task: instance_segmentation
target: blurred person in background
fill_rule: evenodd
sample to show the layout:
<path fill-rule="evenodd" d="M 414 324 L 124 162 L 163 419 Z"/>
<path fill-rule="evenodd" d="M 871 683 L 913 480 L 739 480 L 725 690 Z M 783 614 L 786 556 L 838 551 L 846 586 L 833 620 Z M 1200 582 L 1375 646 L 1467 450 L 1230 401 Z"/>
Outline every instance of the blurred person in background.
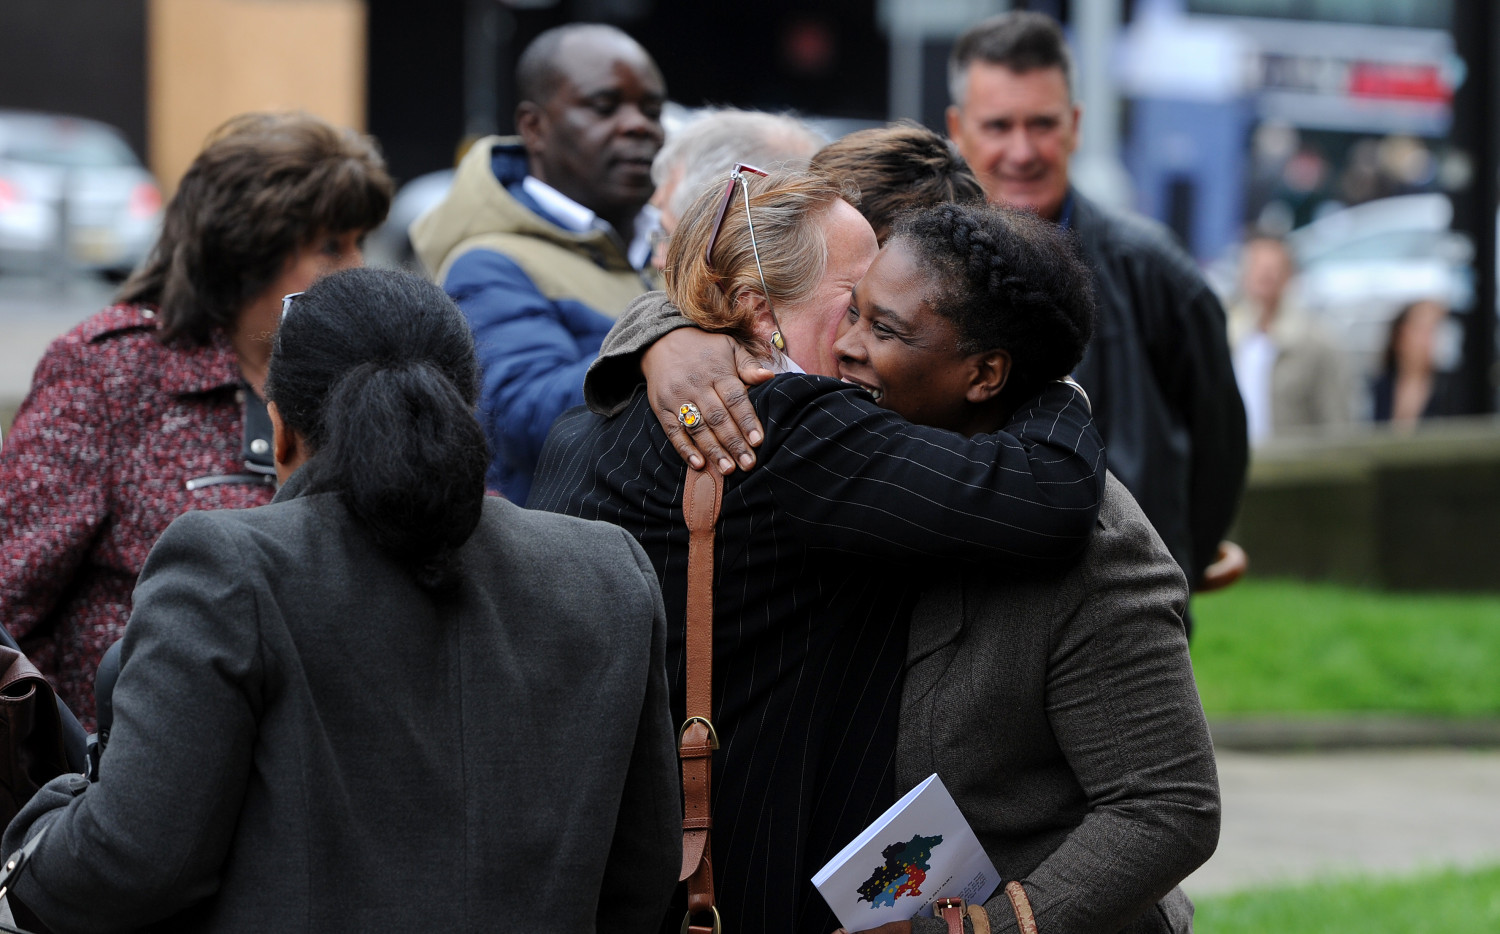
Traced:
<path fill-rule="evenodd" d="M 548 29 L 523 50 L 516 67 L 518 138 L 491 137 L 477 141 L 462 159 L 447 198 L 413 224 L 410 237 L 420 259 L 464 311 L 473 330 L 484 375 L 481 409 L 493 455 L 488 484 L 517 503 L 525 503 L 538 455 L 554 420 L 564 410 L 582 402 L 583 377 L 615 319 L 632 300 L 657 284 L 649 259 L 657 217 L 646 205 L 653 193 L 652 163 L 663 143 L 662 111 L 666 92 L 661 72 L 646 50 L 618 28 L 596 24 L 574 24 Z"/>
<path fill-rule="evenodd" d="M 1436 363 L 1439 333 L 1449 314 L 1448 305 L 1437 300 L 1423 300 L 1405 306 L 1392 322 L 1380 370 L 1372 384 L 1372 414 L 1376 423 L 1390 423 L 1392 427 L 1402 430 L 1412 430 L 1421 419 L 1457 414 L 1456 385 L 1452 374 L 1438 369 Z"/>
<path fill-rule="evenodd" d="M 695 118 L 665 143 L 652 165 L 651 175 L 656 188 L 651 202 L 659 211 L 660 229 L 652 255 L 653 266 L 660 272 L 665 264 L 666 244 L 683 213 L 703 189 L 722 180 L 724 166 L 741 162 L 768 169 L 774 167 L 803 168 L 826 141 L 816 131 L 794 116 L 721 107 Z"/>
<path fill-rule="evenodd" d="M 267 380 L 279 490 L 270 506 L 182 515 L 165 531 L 142 573 L 113 696 L 114 725 L 96 785 L 67 775 L 42 788 L 6 830 L 7 853 L 46 831 L 14 894 L 55 930 L 652 932 L 660 922 L 680 866 L 681 813 L 664 665 L 665 617 L 654 573 L 640 547 L 618 527 L 524 510 L 484 492 L 488 450 L 474 411 L 480 376 L 465 318 L 436 285 L 403 272 L 350 270 L 327 277 L 289 300 Z M 558 742 L 583 729 L 585 742 Z"/>
<path fill-rule="evenodd" d="M 166 208 L 162 233 L 145 264 L 124 283 L 114 304 L 52 343 L 39 365 L 0 457 L 0 617 L 88 729 L 94 721 L 93 676 L 103 651 L 120 637 L 130 613 L 133 588 L 152 545 L 174 517 L 188 510 L 249 507 L 269 502 L 275 490 L 270 425 L 262 395 L 283 295 L 304 290 L 321 275 L 361 263 L 360 238 L 383 220 L 394 187 L 372 139 L 306 114 L 249 114 L 232 119 L 213 132 Z"/>
<path fill-rule="evenodd" d="M 1094 274 L 1100 317 L 1095 337 L 1074 375 L 1088 392 L 1107 445 L 1110 467 L 1139 502 L 1195 588 L 1214 588 L 1235 580 L 1244 569 L 1221 540 L 1234 516 L 1244 485 L 1248 456 L 1245 416 L 1231 362 L 1223 308 L 1195 264 L 1162 226 L 1138 216 L 1108 212 L 1070 187 L 1068 158 L 1077 146 L 1081 108 L 1072 95 L 1072 60 L 1057 22 L 1041 13 L 1012 12 L 983 21 L 958 38 L 949 61 L 951 105 L 947 112 L 948 133 L 973 169 L 991 202 L 1032 211 L 1073 231 Z"/>
<path fill-rule="evenodd" d="M 1240 295 L 1230 309 L 1230 330 L 1235 372 L 1245 407 L 1250 440 L 1256 444 L 1275 436 L 1300 433 L 1327 426 L 1348 424 L 1351 419 L 1351 389 L 1348 363 L 1325 331 L 1293 302 L 1295 260 L 1286 244 L 1278 237 L 1261 234 L 1250 237 L 1242 249 Z"/>

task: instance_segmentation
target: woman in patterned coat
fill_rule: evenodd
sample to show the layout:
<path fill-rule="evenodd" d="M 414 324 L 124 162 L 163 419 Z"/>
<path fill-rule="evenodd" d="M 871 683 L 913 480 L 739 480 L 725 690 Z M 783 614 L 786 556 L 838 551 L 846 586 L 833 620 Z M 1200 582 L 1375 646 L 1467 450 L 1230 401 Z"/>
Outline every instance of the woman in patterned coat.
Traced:
<path fill-rule="evenodd" d="M 173 518 L 187 510 L 246 507 L 268 503 L 275 491 L 269 425 L 261 395 L 283 295 L 305 289 L 318 275 L 361 263 L 360 241 L 387 213 L 393 186 L 372 140 L 305 114 L 250 114 L 234 118 L 215 131 L 184 177 L 166 212 L 163 231 L 147 262 L 123 285 L 115 303 L 51 344 L 0 452 L 0 618 L 89 729 L 94 721 L 93 674 L 103 650 L 120 637 L 131 609 L 131 593 L 150 547 Z"/>

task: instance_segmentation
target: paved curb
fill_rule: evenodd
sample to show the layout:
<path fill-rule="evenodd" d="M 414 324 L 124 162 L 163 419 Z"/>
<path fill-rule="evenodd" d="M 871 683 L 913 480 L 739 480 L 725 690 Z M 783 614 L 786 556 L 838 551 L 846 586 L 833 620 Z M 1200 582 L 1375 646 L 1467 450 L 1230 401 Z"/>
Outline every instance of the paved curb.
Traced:
<path fill-rule="evenodd" d="M 1435 747 L 1500 748 L 1500 718 L 1462 719 L 1369 715 L 1365 716 L 1281 717 L 1221 717 L 1209 719 L 1210 731 L 1216 748 L 1246 751 L 1316 751 L 1348 749 Z"/>

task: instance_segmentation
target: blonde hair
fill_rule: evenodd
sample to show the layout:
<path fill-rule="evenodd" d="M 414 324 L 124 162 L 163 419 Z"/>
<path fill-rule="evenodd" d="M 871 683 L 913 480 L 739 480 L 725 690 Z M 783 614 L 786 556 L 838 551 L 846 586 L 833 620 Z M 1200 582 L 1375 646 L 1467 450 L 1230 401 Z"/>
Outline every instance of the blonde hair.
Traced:
<path fill-rule="evenodd" d="M 726 333 L 747 344 L 755 344 L 751 306 L 737 301 L 745 290 L 766 294 L 774 309 L 795 302 L 811 293 L 823 276 L 827 255 L 826 239 L 817 221 L 840 198 L 852 204 L 858 199 L 849 189 L 824 174 L 806 171 L 780 170 L 763 177 L 746 172 L 741 183 L 747 190 L 761 266 L 758 272 L 747 219 L 745 191 L 737 184 L 715 243 L 711 263 L 704 256 L 727 180 L 727 175 L 693 201 L 672 234 L 666 258 L 665 277 L 668 297 L 686 317 L 703 330 Z"/>

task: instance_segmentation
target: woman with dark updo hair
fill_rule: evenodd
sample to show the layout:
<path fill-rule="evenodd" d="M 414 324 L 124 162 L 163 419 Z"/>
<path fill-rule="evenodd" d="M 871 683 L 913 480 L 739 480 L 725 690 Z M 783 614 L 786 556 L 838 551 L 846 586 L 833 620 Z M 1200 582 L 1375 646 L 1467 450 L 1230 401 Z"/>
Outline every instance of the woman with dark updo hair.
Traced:
<path fill-rule="evenodd" d="M 94 786 L 66 776 L 42 788 L 5 831 L 7 853 L 46 832 L 12 894 L 53 929 L 340 931 L 655 931 L 680 867 L 681 814 L 664 670 L 665 621 L 654 573 L 639 546 L 617 527 L 528 510 L 483 493 L 488 454 L 477 418 L 478 367 L 465 318 L 438 286 L 402 273 L 360 269 L 333 274 L 287 299 L 267 382 L 279 492 L 267 507 L 183 514 L 162 534 L 141 575 L 113 697 L 114 727 Z"/>

